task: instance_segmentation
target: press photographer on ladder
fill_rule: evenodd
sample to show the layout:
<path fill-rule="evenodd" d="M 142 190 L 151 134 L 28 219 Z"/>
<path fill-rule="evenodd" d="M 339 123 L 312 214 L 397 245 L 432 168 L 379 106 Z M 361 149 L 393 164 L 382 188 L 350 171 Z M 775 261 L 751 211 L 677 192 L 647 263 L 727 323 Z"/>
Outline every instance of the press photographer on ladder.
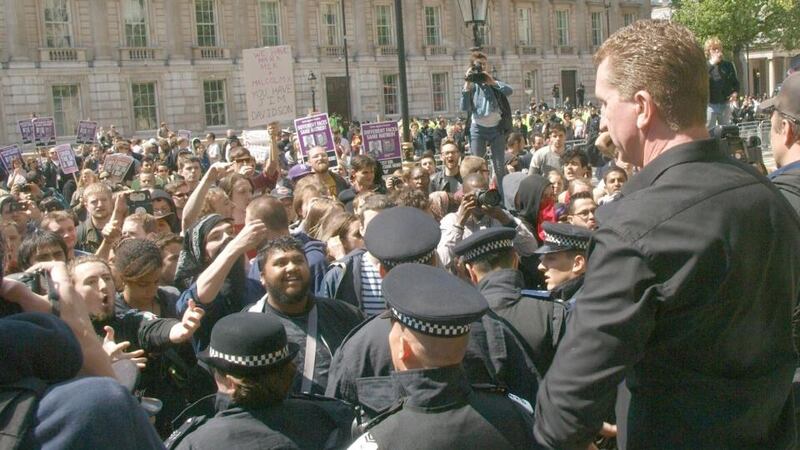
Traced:
<path fill-rule="evenodd" d="M 468 113 L 468 118 L 471 122 L 470 131 L 470 150 L 472 154 L 481 157 L 485 156 L 487 144 L 491 146 L 492 162 L 496 179 L 497 188 L 502 192 L 502 179 L 506 172 L 504 164 L 504 157 L 506 137 L 511 128 L 511 112 L 507 97 L 513 93 L 511 86 L 503 82 L 495 80 L 490 73 L 492 68 L 488 63 L 486 55 L 479 51 L 473 51 L 470 57 L 470 66 L 465 75 L 465 81 L 462 91 L 460 109 Z"/>

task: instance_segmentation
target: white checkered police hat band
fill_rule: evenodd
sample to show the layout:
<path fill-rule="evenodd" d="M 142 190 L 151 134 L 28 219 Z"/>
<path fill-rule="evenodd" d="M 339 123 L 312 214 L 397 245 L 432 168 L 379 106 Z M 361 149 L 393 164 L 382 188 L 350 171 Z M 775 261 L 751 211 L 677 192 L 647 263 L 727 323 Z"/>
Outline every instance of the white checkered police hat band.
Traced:
<path fill-rule="evenodd" d="M 288 346 L 286 346 L 282 349 L 271 353 L 260 355 L 231 355 L 220 352 L 209 346 L 209 356 L 212 357 L 222 359 L 228 362 L 242 366 L 249 367 L 261 367 L 268 366 L 288 356 L 289 352 Z"/>
<path fill-rule="evenodd" d="M 394 308 L 390 308 L 395 319 L 399 321 L 406 326 L 422 333 L 435 336 L 450 337 L 460 336 L 466 334 L 470 331 L 470 325 L 444 325 L 427 322 L 405 315 Z"/>
<path fill-rule="evenodd" d="M 509 239 L 505 239 L 497 241 L 491 242 L 479 246 L 469 251 L 464 254 L 464 260 L 471 261 L 476 259 L 484 255 L 495 251 L 508 249 L 513 247 L 513 240 Z"/>
<path fill-rule="evenodd" d="M 589 242 L 585 240 L 580 240 L 568 237 L 562 235 L 552 234 L 545 232 L 545 238 L 546 244 L 550 244 L 561 247 L 567 247 L 579 249 L 584 250 L 588 249 Z"/>
<path fill-rule="evenodd" d="M 386 269 L 390 269 L 400 264 L 413 263 L 424 264 L 428 264 L 431 260 L 435 252 L 435 248 L 429 252 L 419 257 L 412 259 L 404 260 L 406 259 L 398 260 L 381 260 L 381 262 L 385 267 Z"/>

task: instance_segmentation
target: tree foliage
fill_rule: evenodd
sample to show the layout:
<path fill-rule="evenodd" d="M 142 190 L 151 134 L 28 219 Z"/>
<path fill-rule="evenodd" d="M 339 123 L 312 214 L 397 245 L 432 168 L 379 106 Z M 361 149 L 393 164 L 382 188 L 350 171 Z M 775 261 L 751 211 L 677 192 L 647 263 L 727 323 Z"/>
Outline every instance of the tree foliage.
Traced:
<path fill-rule="evenodd" d="M 691 29 L 701 42 L 712 36 L 718 36 L 725 47 L 737 54 L 747 45 L 795 49 L 800 45 L 800 2 L 796 0 L 677 0 L 672 3 L 675 8 L 673 18 Z"/>

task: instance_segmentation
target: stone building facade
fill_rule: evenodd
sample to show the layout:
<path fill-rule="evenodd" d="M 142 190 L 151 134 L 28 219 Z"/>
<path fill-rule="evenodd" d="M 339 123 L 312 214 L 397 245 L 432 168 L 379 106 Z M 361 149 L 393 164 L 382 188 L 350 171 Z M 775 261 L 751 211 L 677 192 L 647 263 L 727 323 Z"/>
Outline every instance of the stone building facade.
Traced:
<path fill-rule="evenodd" d="M 311 109 L 313 87 L 316 109 L 347 115 L 363 120 L 399 117 L 399 85 L 394 8 L 393 0 L 344 0 L 344 17 L 340 0 L 0 0 L 0 144 L 19 141 L 15 122 L 35 115 L 55 117 L 59 136 L 69 137 L 79 119 L 93 119 L 104 125 L 112 124 L 127 134 L 148 135 L 164 120 L 172 129 L 209 130 L 241 129 L 247 124 L 241 58 L 243 49 L 271 45 L 293 46 L 297 112 Z M 650 16 L 650 2 L 641 0 L 491 0 L 487 26 L 480 31 L 497 77 L 513 85 L 512 108 L 525 109 L 531 97 L 549 99 L 553 84 L 561 84 L 562 96 L 573 96 L 578 84 L 583 83 L 590 99 L 595 75 L 590 56 L 608 33 L 632 21 Z M 410 109 L 411 116 L 458 115 L 459 92 L 472 43 L 472 31 L 464 25 L 456 0 L 402 0 Z M 344 64 L 346 42 L 352 90 L 348 103 Z M 317 81 L 308 81 L 312 71 Z"/>

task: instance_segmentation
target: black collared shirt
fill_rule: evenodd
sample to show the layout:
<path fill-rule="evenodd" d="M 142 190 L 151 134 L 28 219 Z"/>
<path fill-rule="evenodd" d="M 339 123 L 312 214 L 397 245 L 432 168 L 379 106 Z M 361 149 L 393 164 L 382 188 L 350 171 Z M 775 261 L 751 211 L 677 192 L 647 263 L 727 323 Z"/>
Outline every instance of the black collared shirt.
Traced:
<path fill-rule="evenodd" d="M 654 160 L 623 187 L 623 198 L 599 209 L 599 227 L 591 241 L 586 276 L 564 338 L 537 396 L 536 431 L 538 441 L 556 448 L 584 447 L 600 428 L 602 416 L 611 407 L 618 384 L 624 377 L 632 395 L 628 417 L 628 448 L 793 448 L 793 415 L 790 397 L 792 377 L 797 361 L 792 341 L 791 320 L 800 282 L 800 223 L 778 191 L 754 170 L 723 155 L 713 139 L 676 146 Z"/>

